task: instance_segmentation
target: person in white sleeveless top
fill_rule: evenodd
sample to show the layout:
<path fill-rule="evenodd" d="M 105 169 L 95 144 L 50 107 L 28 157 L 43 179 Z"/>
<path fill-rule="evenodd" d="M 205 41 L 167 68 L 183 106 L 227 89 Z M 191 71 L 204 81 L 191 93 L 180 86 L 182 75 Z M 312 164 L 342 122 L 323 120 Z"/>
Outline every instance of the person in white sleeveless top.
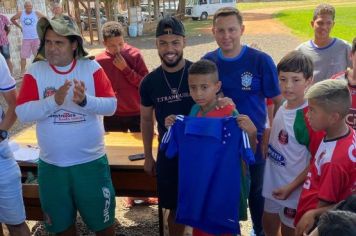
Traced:
<path fill-rule="evenodd" d="M 37 33 L 36 26 L 38 21 L 41 17 L 45 17 L 41 12 L 37 11 L 33 11 L 33 6 L 31 1 L 27 0 L 24 3 L 24 11 L 19 11 L 11 18 L 11 22 L 20 29 L 23 35 L 22 45 L 20 54 L 21 60 L 21 77 L 24 73 L 26 68 L 26 60 L 31 57 L 31 53 L 36 56 L 40 42 Z M 20 20 L 20 24 L 18 21 L 16 20 Z"/>

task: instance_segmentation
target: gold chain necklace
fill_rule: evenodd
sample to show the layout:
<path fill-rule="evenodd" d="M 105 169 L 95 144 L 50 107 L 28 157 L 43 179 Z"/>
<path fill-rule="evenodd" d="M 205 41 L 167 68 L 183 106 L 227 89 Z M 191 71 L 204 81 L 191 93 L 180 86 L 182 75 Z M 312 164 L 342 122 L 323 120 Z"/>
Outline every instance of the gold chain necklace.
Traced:
<path fill-rule="evenodd" d="M 181 76 L 180 81 L 178 87 L 179 88 L 172 88 L 166 76 L 164 69 L 162 68 L 163 75 L 167 85 L 168 86 L 170 90 L 172 95 L 177 95 L 180 89 L 180 88 L 184 74 L 185 68 L 185 63 L 181 74 Z"/>

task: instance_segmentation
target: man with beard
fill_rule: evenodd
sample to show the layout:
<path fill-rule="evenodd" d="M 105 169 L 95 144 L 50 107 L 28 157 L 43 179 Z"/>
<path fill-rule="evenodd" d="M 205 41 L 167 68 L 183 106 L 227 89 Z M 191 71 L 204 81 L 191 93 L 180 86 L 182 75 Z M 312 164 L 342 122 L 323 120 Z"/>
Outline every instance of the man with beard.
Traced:
<path fill-rule="evenodd" d="M 158 125 L 159 139 L 159 143 L 166 130 L 164 123 L 165 117 L 172 114 L 179 114 L 188 115 L 191 108 L 194 103 L 189 94 L 188 81 L 188 70 L 192 63 L 183 58 L 183 50 L 186 44 L 184 27 L 182 23 L 174 17 L 169 16 L 160 20 L 157 26 L 156 33 L 156 45 L 161 62 L 160 66 L 146 76 L 142 82 L 140 87 L 141 105 L 141 129 L 144 143 L 145 161 L 144 168 L 147 173 L 151 175 L 156 175 L 156 162 L 153 157 L 152 153 L 153 129 L 154 126 L 153 113 L 154 110 Z M 168 224 L 170 236 L 183 235 L 184 231 L 184 225 L 175 224 L 175 211 L 177 206 L 178 186 L 178 159 L 174 158 L 170 159 L 166 158 L 164 152 L 159 151 L 157 157 L 157 183 L 158 187 L 159 203 L 162 208 L 169 209 Z"/>

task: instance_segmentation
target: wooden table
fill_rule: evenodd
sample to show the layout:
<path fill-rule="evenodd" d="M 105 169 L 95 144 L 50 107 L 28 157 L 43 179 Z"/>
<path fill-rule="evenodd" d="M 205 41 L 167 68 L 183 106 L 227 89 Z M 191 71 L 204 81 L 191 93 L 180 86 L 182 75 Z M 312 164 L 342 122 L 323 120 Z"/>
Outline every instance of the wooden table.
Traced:
<path fill-rule="evenodd" d="M 129 155 L 134 154 L 143 153 L 143 147 L 141 133 L 108 132 L 105 136 L 105 143 L 111 171 L 112 179 L 115 190 L 117 196 L 148 197 L 157 197 L 157 192 L 156 179 L 146 174 L 143 169 L 143 160 L 135 161 L 128 160 Z M 43 215 L 41 209 L 37 184 L 23 184 L 23 195 L 27 218 L 27 220 L 43 220 Z M 36 145 L 37 141 L 34 127 L 31 127 L 13 138 L 18 143 L 24 145 Z M 26 173 L 28 171 L 37 172 L 37 164 L 19 162 L 22 173 Z M 162 231 L 162 218 L 161 211 L 159 211 L 159 215 L 160 231 Z M 157 142 L 154 143 L 155 151 L 157 146 Z"/>

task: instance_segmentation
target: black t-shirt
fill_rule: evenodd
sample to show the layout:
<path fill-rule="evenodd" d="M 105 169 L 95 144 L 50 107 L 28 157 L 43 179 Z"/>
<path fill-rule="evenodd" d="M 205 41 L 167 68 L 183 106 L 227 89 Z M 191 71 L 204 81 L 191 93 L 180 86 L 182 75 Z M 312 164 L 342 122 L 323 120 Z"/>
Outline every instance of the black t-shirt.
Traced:
<path fill-rule="evenodd" d="M 182 74 L 183 68 L 177 72 L 171 73 L 165 71 L 165 73 L 168 83 L 165 80 L 162 67 L 160 66 L 146 76 L 141 82 L 140 89 L 141 104 L 146 107 L 154 107 L 156 117 L 158 124 L 158 128 L 160 139 L 166 131 L 164 124 L 164 119 L 171 114 L 180 115 L 188 115 L 194 103 L 189 93 L 188 80 L 188 70 L 192 63 L 192 62 L 186 60 L 183 77 Z M 175 95 L 172 90 L 179 90 Z M 182 77 L 182 81 L 180 81 Z"/>

